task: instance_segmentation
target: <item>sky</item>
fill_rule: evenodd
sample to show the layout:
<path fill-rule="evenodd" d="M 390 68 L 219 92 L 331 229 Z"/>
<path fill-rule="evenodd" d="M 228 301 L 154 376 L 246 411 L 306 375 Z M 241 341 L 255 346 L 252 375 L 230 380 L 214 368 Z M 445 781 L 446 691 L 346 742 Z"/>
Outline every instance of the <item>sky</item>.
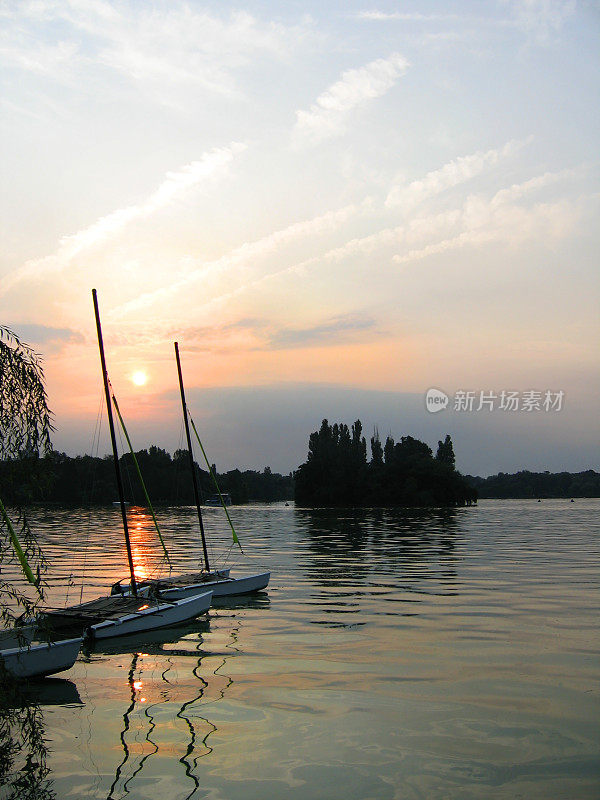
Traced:
<path fill-rule="evenodd" d="M 487 2 L 219 2 L 132 0 L 0 0 L 0 103 L 1 185 L 0 320 L 42 355 L 55 428 L 54 447 L 71 455 L 110 449 L 107 437 L 94 446 L 102 389 L 91 289 L 98 291 L 109 374 L 136 450 L 155 444 L 171 452 L 184 445 L 173 342 L 178 340 L 190 412 L 217 469 L 248 468 L 290 472 L 306 459 L 308 436 L 324 418 L 349 424 L 359 417 L 366 435 L 417 436 L 436 449 L 438 439 L 451 434 L 461 472 L 484 475 L 521 469 L 576 471 L 599 467 L 599 164 L 600 2 L 589 0 L 491 0 Z M 427 405 L 430 388 L 447 397 L 445 408 Z"/>

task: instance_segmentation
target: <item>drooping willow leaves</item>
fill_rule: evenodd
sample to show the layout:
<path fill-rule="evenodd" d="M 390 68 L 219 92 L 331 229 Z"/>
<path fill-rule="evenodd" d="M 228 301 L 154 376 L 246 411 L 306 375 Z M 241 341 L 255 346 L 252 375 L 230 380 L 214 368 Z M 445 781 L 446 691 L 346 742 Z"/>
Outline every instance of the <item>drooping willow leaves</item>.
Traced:
<path fill-rule="evenodd" d="M 0 325 L 0 458 L 12 469 L 2 470 L 6 480 L 18 481 L 27 497 L 27 484 L 35 480 L 35 464 L 39 456 L 51 452 L 51 413 L 48 406 L 40 357 L 8 328 Z M 7 800 L 55 800 L 46 760 L 48 752 L 44 736 L 43 720 L 39 706 L 23 700 L 18 695 L 20 688 L 6 673 L 4 665 L 0 662 L 0 791 Z M 0 517 L 0 627 L 12 627 L 19 615 L 33 616 L 42 595 L 23 580 L 18 580 L 19 555 L 15 552 L 6 522 Z M 18 536 L 21 552 L 37 573 L 38 585 L 46 566 L 43 555 L 31 530 L 23 508 L 13 508 L 11 522 Z"/>
<path fill-rule="evenodd" d="M 51 422 L 51 413 L 48 407 L 43 370 L 40 357 L 32 348 L 20 341 L 14 332 L 4 326 L 0 326 L 0 458 L 4 459 L 47 452 L 51 449 L 50 435 L 53 428 Z"/>
<path fill-rule="evenodd" d="M 40 456 L 51 452 L 52 415 L 48 406 L 41 357 L 6 326 L 0 326 L 0 459 L 6 462 L 9 469 L 2 471 L 6 481 L 18 482 L 22 497 L 27 498 L 27 488 L 37 479 L 36 466 Z M 21 613 L 32 614 L 39 599 L 39 594 L 28 589 L 23 582 L 16 579 L 19 574 L 18 561 L 5 522 L 0 518 L 0 624 L 7 628 Z M 45 570 L 44 557 L 30 528 L 23 507 L 10 510 L 14 515 L 12 521 L 25 556 L 39 578 Z M 7 487 L 0 486 L 0 497 Z"/>

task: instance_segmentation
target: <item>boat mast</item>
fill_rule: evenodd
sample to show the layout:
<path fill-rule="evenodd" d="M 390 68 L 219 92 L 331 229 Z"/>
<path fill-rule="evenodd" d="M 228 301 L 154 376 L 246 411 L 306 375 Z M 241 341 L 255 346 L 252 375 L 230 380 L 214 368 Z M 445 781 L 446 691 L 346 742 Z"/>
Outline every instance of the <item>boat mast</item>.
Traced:
<path fill-rule="evenodd" d="M 204 556 L 205 567 L 207 571 L 210 571 L 210 567 L 202 516 L 200 505 L 199 493 L 191 441 L 182 375 L 179 352 L 178 343 L 174 342 L 179 382 L 183 415 L 187 440 L 189 457 L 193 483 L 195 500 L 197 509 Z"/>
<path fill-rule="evenodd" d="M 131 578 L 131 588 L 133 595 L 137 597 L 137 586 L 135 575 L 130 541 L 129 536 L 122 480 L 119 464 L 116 440 L 108 381 L 99 311 L 96 290 L 92 288 L 92 294 L 94 306 L 99 347 L 107 410 L 116 476 L 126 546 Z"/>

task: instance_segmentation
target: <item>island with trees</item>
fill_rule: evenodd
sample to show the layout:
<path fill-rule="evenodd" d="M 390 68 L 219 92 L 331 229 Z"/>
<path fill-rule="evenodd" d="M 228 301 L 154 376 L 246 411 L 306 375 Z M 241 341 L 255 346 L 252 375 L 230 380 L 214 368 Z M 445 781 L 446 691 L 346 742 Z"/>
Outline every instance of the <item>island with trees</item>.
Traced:
<path fill-rule="evenodd" d="M 450 436 L 439 442 L 435 456 L 428 445 L 410 436 L 404 436 L 397 442 L 389 435 L 383 446 L 376 431 L 370 441 L 371 459 L 367 460 L 367 445 L 359 419 L 350 428 L 344 423 L 330 424 L 325 418 L 319 430 L 310 435 L 307 461 L 300 466 L 295 474 L 295 500 L 298 505 L 317 507 L 340 506 L 393 506 L 422 507 L 467 505 L 477 501 L 477 490 L 455 469 L 455 456 Z"/>

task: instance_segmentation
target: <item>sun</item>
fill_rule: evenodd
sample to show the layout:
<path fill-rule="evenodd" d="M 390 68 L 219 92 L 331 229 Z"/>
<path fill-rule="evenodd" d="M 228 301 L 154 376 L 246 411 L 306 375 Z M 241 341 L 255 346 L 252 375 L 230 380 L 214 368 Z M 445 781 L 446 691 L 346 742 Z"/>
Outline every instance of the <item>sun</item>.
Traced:
<path fill-rule="evenodd" d="M 141 370 L 136 370 L 131 376 L 131 381 L 137 386 L 142 386 L 146 384 L 148 379 L 147 373 Z"/>

